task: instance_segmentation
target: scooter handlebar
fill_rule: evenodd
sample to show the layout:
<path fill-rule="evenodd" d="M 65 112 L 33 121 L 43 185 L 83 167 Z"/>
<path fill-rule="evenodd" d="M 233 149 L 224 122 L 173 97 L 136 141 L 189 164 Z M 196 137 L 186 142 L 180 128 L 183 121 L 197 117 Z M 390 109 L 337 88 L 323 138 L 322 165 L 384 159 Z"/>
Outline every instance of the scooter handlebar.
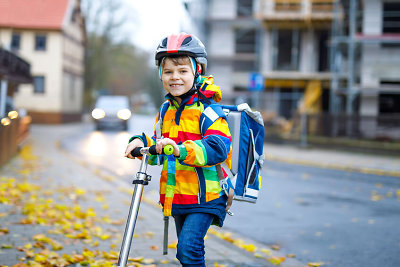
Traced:
<path fill-rule="evenodd" d="M 156 151 L 156 147 L 154 144 L 153 146 L 147 147 L 138 147 L 133 150 L 132 149 L 131 155 L 134 157 L 139 157 L 143 155 L 144 154 L 158 155 L 158 153 Z M 168 144 L 163 149 L 163 150 L 162 154 L 169 155 L 171 155 L 174 151 L 174 149 L 172 145 Z"/>

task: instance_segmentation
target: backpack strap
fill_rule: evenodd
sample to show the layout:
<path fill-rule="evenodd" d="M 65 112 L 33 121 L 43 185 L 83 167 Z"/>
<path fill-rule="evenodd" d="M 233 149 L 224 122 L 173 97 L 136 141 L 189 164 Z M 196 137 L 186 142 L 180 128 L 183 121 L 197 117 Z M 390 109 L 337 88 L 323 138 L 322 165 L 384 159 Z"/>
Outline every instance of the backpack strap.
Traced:
<path fill-rule="evenodd" d="M 234 213 L 230 211 L 230 207 L 231 207 L 234 195 L 234 189 L 230 178 L 229 175 L 232 175 L 232 173 L 229 169 L 225 162 L 222 163 L 216 166 L 217 172 L 219 179 L 219 181 L 221 188 L 225 193 L 227 197 L 227 205 L 225 211 L 231 216 L 235 215 L 234 214 Z M 228 177 L 225 178 L 223 172 L 222 173 L 222 168 L 223 168 L 225 172 L 226 168 L 230 174 L 228 174 Z"/>
<path fill-rule="evenodd" d="M 156 140 L 161 139 L 163 138 L 162 133 L 162 125 L 164 117 L 169 107 L 169 102 L 167 99 L 161 106 L 159 110 L 159 118 L 155 126 L 156 136 Z M 160 164 L 161 166 L 160 157 L 157 157 L 157 163 L 158 167 Z"/>
<path fill-rule="evenodd" d="M 226 119 L 226 116 L 221 107 L 219 104 L 211 104 L 206 107 L 203 111 L 201 116 L 200 117 L 200 130 L 203 137 L 206 131 L 217 119 L 221 117 L 225 119 Z"/>
<path fill-rule="evenodd" d="M 157 139 L 161 139 L 162 137 L 162 127 L 163 119 L 168 109 L 169 105 L 169 101 L 167 99 L 161 106 L 159 110 L 159 119 L 156 124 L 155 129 L 156 127 L 156 137 Z"/>

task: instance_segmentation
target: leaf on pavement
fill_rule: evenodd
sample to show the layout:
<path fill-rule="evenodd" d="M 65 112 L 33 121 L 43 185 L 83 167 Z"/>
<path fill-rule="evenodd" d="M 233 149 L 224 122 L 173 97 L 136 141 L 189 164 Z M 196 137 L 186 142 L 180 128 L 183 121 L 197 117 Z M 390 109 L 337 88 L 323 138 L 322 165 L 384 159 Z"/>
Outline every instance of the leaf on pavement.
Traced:
<path fill-rule="evenodd" d="M 169 244 L 168 243 L 168 248 L 171 248 L 176 249 L 177 247 L 177 241 L 175 241 L 173 242 Z"/>
<path fill-rule="evenodd" d="M 283 262 L 285 261 L 285 257 L 280 257 L 272 256 L 272 257 L 267 259 L 267 261 L 275 265 L 279 265 Z"/>
<path fill-rule="evenodd" d="M 10 249 L 14 247 L 12 244 L 2 244 L 1 247 L 3 249 Z"/>
<path fill-rule="evenodd" d="M 276 244 L 274 245 L 273 245 L 270 247 L 274 250 L 279 251 L 281 249 L 280 245 Z"/>
<path fill-rule="evenodd" d="M 308 266 L 313 267 L 318 267 L 324 265 L 324 262 L 310 262 L 309 261 Z"/>

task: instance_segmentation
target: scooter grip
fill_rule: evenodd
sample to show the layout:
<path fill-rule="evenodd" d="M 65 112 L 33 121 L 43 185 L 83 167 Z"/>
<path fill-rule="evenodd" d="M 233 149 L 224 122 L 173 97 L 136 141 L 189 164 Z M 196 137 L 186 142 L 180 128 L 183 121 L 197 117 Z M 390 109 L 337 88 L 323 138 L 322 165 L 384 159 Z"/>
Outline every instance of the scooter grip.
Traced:
<path fill-rule="evenodd" d="M 169 144 L 167 145 L 163 148 L 162 154 L 167 155 L 171 155 L 173 153 L 174 149 L 171 144 L 170 146 Z M 156 146 L 154 145 L 149 147 L 149 153 L 153 155 L 158 155 L 158 153 L 156 151 Z"/>
<path fill-rule="evenodd" d="M 137 147 L 131 151 L 131 155 L 134 157 L 138 157 L 142 156 L 141 149 L 144 147 Z M 174 150 L 172 146 L 170 145 L 166 145 L 163 149 L 163 153 L 161 154 L 170 155 L 172 154 Z M 157 150 L 156 152 L 156 147 L 155 145 L 148 147 L 148 152 L 152 155 L 158 155 Z"/>
<path fill-rule="evenodd" d="M 141 154 L 140 151 L 142 147 L 137 147 L 131 151 L 131 155 L 134 157 L 139 157 L 143 155 Z"/>
<path fill-rule="evenodd" d="M 150 146 L 149 149 L 149 153 L 152 155 L 158 155 L 158 153 L 156 151 L 156 146 L 154 145 L 152 146 Z"/>

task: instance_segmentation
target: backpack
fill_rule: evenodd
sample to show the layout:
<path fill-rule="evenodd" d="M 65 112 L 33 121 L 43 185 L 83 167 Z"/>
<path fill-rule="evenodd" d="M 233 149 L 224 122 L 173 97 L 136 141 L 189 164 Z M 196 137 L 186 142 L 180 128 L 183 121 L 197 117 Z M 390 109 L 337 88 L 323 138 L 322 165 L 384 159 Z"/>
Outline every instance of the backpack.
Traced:
<path fill-rule="evenodd" d="M 247 103 L 236 105 L 220 105 L 225 113 L 229 129 L 232 136 L 232 159 L 230 170 L 224 161 L 221 166 L 228 177 L 220 181 L 221 187 L 228 195 L 227 187 L 233 186 L 234 192 L 233 200 L 236 200 L 254 203 L 256 202 L 261 185 L 261 178 L 260 171 L 263 165 L 264 158 L 263 154 L 264 138 L 264 123 L 261 114 L 257 111 L 252 111 Z"/>
<path fill-rule="evenodd" d="M 224 105 L 214 104 L 221 107 L 225 115 L 232 138 L 232 155 L 231 168 L 224 162 L 218 165 L 217 171 L 221 173 L 221 167 L 226 174 L 219 173 L 221 189 L 225 192 L 228 197 L 228 206 L 230 206 L 232 199 L 247 202 L 255 203 L 257 199 L 261 184 L 260 170 L 262 167 L 264 158 L 263 154 L 264 136 L 264 123 L 261 114 L 257 111 L 252 111 L 247 103 L 236 105 Z M 169 106 L 169 102 L 165 101 L 160 108 L 159 113 L 159 120 L 156 126 L 156 135 L 157 139 L 161 138 L 162 121 Z M 208 118 L 212 122 L 219 118 L 213 111 L 209 112 L 212 106 L 208 106 L 203 112 Z"/>

